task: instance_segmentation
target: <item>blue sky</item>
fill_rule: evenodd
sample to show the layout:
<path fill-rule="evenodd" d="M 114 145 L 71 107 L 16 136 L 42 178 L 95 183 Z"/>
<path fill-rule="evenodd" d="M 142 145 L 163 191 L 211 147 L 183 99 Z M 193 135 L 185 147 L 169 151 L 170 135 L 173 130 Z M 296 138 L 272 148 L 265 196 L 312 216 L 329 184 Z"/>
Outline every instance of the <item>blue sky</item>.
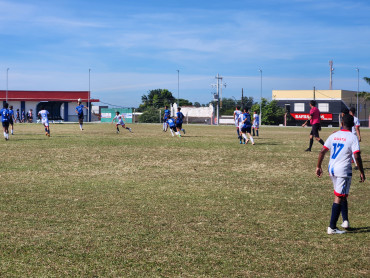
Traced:
<path fill-rule="evenodd" d="M 334 61 L 333 89 L 357 90 L 357 66 L 360 70 L 360 78 L 370 75 L 370 1 L 330 0 L 314 1 L 302 0 L 218 1 L 199 0 L 175 1 L 163 0 L 143 1 L 55 0 L 51 1 L 37 0 L 0 0 L 0 89 L 6 89 L 6 69 L 9 68 L 8 90 L 88 90 L 88 73 L 91 68 L 91 86 L 92 96 L 104 102 L 124 106 L 139 106 L 142 95 L 152 89 L 167 88 L 177 97 L 178 79 L 177 70 L 180 70 L 180 97 L 206 104 L 211 101 L 215 77 L 219 72 L 227 86 L 223 90 L 223 97 L 240 97 L 242 87 L 245 93 L 258 101 L 260 97 L 260 67 L 263 74 L 262 97 L 270 98 L 274 89 L 329 89 L 329 59 Z M 360 79 L 360 90 L 370 91 L 370 87 Z"/>

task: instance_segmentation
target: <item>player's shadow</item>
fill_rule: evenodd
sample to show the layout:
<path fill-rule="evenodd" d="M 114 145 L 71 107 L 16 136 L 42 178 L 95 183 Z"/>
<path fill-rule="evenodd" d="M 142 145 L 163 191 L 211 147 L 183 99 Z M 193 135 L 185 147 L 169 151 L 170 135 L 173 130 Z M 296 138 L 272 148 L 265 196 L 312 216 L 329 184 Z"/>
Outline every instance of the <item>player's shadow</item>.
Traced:
<path fill-rule="evenodd" d="M 370 227 L 359 227 L 357 228 L 348 228 L 347 231 L 349 233 L 369 233 L 370 231 Z"/>

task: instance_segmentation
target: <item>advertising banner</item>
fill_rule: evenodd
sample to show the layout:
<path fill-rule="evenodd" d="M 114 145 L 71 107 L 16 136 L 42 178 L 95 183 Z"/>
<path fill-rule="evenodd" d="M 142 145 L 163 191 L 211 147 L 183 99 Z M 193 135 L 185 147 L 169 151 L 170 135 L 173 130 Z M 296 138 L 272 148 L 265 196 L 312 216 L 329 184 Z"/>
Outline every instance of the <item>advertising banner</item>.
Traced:
<path fill-rule="evenodd" d="M 296 120 L 300 120 L 304 121 L 308 119 L 310 115 L 307 113 L 291 113 L 291 116 Z M 326 113 L 322 114 L 321 113 L 320 116 L 321 120 L 326 121 L 332 121 L 333 119 L 333 118 L 332 114 Z"/>

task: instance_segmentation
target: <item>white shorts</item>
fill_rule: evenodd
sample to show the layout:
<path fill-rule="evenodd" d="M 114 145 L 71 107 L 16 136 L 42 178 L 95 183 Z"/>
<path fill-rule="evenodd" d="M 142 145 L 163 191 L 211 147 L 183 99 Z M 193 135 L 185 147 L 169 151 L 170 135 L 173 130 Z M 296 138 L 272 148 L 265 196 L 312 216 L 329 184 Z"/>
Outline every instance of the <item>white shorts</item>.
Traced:
<path fill-rule="evenodd" d="M 124 125 L 126 124 L 122 121 L 118 121 L 117 125 L 125 126 Z"/>
<path fill-rule="evenodd" d="M 49 121 L 42 121 L 42 124 L 46 127 L 50 126 L 49 125 Z"/>
<path fill-rule="evenodd" d="M 352 177 L 342 177 L 330 176 L 332 180 L 334 189 L 334 194 L 339 197 L 346 197 L 350 194 L 349 193 L 351 182 Z"/>
<path fill-rule="evenodd" d="M 252 127 L 255 128 L 259 128 L 259 124 L 257 123 L 253 123 Z"/>
<path fill-rule="evenodd" d="M 237 120 L 235 121 L 235 125 L 238 129 L 239 125 L 239 124 Z"/>

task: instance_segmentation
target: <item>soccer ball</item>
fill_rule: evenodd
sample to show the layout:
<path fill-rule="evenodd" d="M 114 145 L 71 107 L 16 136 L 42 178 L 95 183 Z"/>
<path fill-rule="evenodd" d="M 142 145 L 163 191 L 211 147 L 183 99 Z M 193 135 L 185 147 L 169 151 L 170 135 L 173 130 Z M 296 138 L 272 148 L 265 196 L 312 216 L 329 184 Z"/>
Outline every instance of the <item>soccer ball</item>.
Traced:
<path fill-rule="evenodd" d="M 79 97 L 78 102 L 81 102 L 81 98 L 80 99 Z"/>

